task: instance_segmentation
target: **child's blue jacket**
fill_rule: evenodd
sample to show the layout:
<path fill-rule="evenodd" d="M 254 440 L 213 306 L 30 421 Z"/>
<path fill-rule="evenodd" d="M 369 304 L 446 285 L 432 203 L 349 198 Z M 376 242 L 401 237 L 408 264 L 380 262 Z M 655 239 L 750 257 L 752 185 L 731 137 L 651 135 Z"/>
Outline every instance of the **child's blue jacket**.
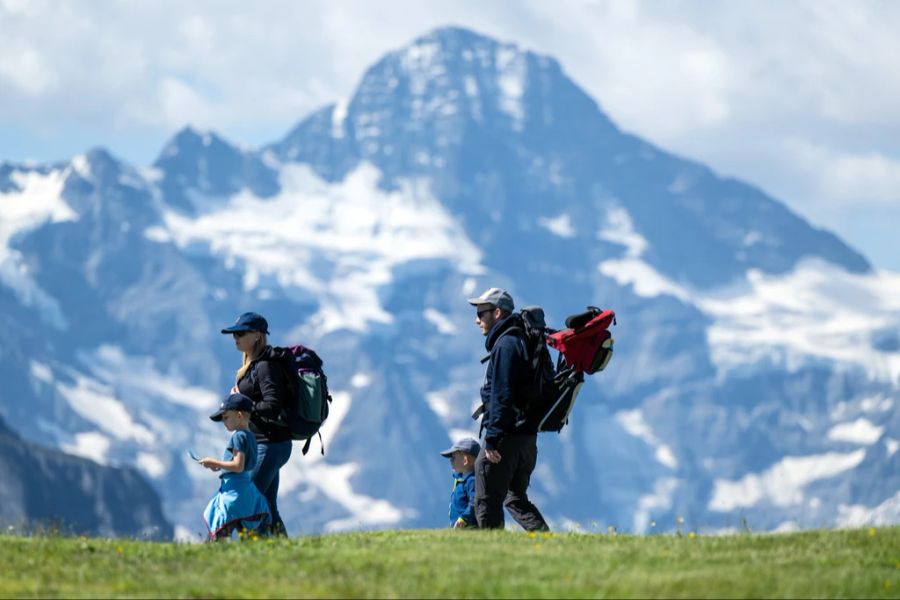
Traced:
<path fill-rule="evenodd" d="M 458 518 L 462 518 L 468 525 L 473 526 L 477 525 L 474 509 L 475 487 L 475 474 L 472 470 L 471 472 L 464 474 L 453 472 L 454 486 L 451 494 L 449 510 L 449 519 L 451 527 L 455 524 Z"/>

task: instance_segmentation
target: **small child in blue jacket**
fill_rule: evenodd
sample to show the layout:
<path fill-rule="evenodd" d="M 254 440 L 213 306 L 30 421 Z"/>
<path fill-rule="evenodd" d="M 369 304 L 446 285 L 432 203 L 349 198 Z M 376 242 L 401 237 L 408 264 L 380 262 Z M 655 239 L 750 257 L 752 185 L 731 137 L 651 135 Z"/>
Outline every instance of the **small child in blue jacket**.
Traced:
<path fill-rule="evenodd" d="M 449 510 L 449 520 L 452 528 L 476 527 L 477 523 L 474 511 L 475 489 L 475 480 L 474 467 L 476 458 L 480 451 L 480 444 L 473 438 L 463 438 L 455 443 L 452 447 L 442 452 L 441 455 L 450 458 L 451 468 L 453 472 L 454 486 L 451 494 Z"/>

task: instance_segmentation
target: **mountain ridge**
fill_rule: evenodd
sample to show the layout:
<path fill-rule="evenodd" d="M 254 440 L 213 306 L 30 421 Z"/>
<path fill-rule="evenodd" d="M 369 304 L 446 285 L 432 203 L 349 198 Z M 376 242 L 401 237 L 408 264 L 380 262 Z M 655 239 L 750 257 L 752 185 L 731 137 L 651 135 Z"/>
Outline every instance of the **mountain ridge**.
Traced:
<path fill-rule="evenodd" d="M 106 467 L 22 440 L 0 419 L 0 464 L 3 468 L 5 481 L 0 497 L 0 524 L 24 531 L 38 530 L 108 537 L 133 537 L 145 539 L 172 539 L 173 526 L 164 518 L 158 496 L 134 468 Z"/>

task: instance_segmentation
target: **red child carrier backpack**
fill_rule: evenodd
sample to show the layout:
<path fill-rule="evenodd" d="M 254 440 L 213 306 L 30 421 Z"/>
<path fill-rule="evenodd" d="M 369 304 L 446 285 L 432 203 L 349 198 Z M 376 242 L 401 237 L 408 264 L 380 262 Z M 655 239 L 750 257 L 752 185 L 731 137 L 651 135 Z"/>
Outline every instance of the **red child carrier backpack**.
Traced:
<path fill-rule="evenodd" d="M 614 341 L 608 328 L 611 324 L 615 324 L 615 313 L 611 310 L 602 310 L 595 307 L 588 307 L 588 311 L 566 318 L 567 329 L 552 333 L 547 336 L 547 343 L 556 349 L 564 357 L 566 365 L 588 374 L 604 370 L 612 356 Z"/>
<path fill-rule="evenodd" d="M 614 312 L 590 306 L 583 312 L 566 318 L 567 329 L 558 331 L 547 329 L 545 342 L 559 352 L 552 378 L 543 377 L 543 390 L 539 397 L 539 403 L 529 409 L 529 419 L 537 422 L 538 431 L 560 431 L 569 421 L 575 402 L 582 387 L 585 374 L 593 374 L 606 368 L 612 356 L 614 341 L 608 328 L 616 322 Z M 549 357 L 549 351 L 544 353 Z"/>

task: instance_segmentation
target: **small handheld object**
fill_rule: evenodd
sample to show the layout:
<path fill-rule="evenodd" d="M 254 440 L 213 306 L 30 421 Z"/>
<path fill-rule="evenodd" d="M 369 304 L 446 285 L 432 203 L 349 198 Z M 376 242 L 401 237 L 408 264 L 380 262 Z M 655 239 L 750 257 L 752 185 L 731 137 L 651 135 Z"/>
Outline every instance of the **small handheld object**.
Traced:
<path fill-rule="evenodd" d="M 193 451 L 189 449 L 187 452 L 191 459 L 199 463 L 200 459 Z"/>

